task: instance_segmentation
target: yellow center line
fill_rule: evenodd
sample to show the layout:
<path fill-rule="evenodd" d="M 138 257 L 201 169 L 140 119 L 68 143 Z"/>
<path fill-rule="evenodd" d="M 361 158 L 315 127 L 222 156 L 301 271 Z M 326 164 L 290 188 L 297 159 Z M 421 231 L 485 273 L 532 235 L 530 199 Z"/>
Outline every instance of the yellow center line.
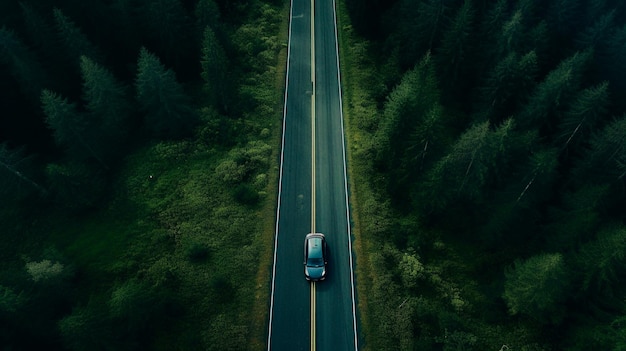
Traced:
<path fill-rule="evenodd" d="M 312 93 L 311 101 L 312 139 L 312 183 L 311 210 L 312 214 L 311 219 L 311 232 L 315 233 L 315 222 L 316 200 L 315 195 L 316 191 L 315 182 L 315 163 L 316 159 L 315 150 L 316 136 L 315 115 L 316 117 L 315 108 L 315 96 L 316 92 L 315 81 L 315 49 L 314 32 L 315 28 L 314 23 L 314 0 L 311 0 L 311 71 Z"/>

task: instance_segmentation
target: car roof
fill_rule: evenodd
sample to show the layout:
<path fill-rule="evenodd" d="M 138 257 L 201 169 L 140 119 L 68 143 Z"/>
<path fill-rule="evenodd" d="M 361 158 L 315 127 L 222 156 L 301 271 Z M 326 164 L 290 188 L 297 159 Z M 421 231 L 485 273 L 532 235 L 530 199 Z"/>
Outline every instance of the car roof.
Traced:
<path fill-rule="evenodd" d="M 323 236 L 307 236 L 307 241 L 309 256 L 311 258 L 322 258 L 322 240 Z"/>

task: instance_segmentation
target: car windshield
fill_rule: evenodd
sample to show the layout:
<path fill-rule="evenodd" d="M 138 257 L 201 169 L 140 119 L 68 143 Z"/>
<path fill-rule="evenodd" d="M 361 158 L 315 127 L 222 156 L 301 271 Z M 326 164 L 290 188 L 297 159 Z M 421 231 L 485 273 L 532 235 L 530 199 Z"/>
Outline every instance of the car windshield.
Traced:
<path fill-rule="evenodd" d="M 319 267 L 323 266 L 323 259 L 321 258 L 314 258 L 310 257 L 308 260 L 307 265 L 311 267 Z"/>

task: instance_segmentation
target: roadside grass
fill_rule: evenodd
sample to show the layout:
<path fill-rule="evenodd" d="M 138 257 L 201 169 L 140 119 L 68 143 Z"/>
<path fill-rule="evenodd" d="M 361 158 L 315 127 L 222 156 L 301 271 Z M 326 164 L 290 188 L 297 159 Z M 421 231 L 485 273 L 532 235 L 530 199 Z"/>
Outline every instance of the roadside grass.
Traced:
<path fill-rule="evenodd" d="M 276 227 L 277 198 L 279 189 L 280 158 L 282 145 L 282 126 L 285 80 L 287 64 L 290 3 L 286 1 L 281 12 L 282 20 L 277 38 L 280 48 L 277 58 L 275 81 L 266 81 L 267 87 L 275 95 L 272 99 L 275 103 L 271 112 L 271 118 L 277 122 L 270 132 L 269 142 L 273 149 L 268 177 L 267 197 L 260 211 L 263 225 L 258 244 L 260 251 L 259 267 L 256 278 L 256 291 L 251 323 L 251 334 L 249 350 L 265 350 L 267 346 L 267 330 L 269 319 L 270 298 L 274 248 L 274 239 Z"/>
<path fill-rule="evenodd" d="M 373 203 L 374 194 L 365 175 L 369 172 L 365 161 L 362 157 L 362 150 L 367 148 L 366 143 L 372 137 L 358 127 L 363 115 L 375 110 L 375 106 L 369 106 L 371 99 L 363 88 L 367 85 L 367 74 L 357 60 L 365 58 L 359 56 L 358 49 L 363 46 L 353 35 L 347 10 L 344 1 L 338 1 L 336 5 L 340 62 L 341 66 L 343 110 L 347 145 L 348 177 L 350 181 L 350 202 L 352 222 L 352 231 L 355 238 L 353 245 L 356 257 L 355 266 L 357 296 L 358 300 L 358 316 L 360 320 L 361 331 L 361 350 L 375 350 L 374 345 L 380 345 L 384 340 L 376 328 L 376 323 L 377 310 L 374 303 L 369 302 L 377 275 L 376 269 L 371 257 L 374 252 L 371 246 L 372 238 L 366 229 L 374 219 L 367 214 L 364 208 L 369 203 Z"/>

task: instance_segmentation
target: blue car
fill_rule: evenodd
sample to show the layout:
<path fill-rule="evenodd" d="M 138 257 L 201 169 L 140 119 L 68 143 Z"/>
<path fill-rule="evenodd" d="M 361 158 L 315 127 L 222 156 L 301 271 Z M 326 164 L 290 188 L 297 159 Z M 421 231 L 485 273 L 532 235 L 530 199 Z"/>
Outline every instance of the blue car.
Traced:
<path fill-rule="evenodd" d="M 324 235 L 320 233 L 311 233 L 306 235 L 304 243 L 304 271 L 306 279 L 312 281 L 318 281 L 326 279 L 327 254 L 327 243 Z"/>

